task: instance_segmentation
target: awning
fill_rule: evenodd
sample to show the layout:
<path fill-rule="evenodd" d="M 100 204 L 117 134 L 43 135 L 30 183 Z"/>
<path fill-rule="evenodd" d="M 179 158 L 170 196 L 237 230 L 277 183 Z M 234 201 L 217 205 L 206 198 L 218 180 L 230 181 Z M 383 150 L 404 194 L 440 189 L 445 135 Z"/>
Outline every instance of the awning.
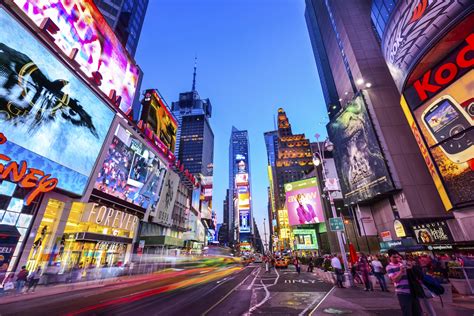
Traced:
<path fill-rule="evenodd" d="M 148 246 L 167 246 L 180 247 L 184 247 L 184 240 L 173 237 L 167 236 L 142 236 L 141 235 L 140 240 L 145 240 L 145 245 Z"/>

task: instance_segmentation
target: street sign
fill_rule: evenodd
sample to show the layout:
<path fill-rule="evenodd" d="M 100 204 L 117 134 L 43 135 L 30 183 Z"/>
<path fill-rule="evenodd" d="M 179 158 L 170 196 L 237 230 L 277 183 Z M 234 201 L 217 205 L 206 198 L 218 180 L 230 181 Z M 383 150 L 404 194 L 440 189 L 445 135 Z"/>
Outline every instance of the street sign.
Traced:
<path fill-rule="evenodd" d="M 329 218 L 330 230 L 333 231 L 344 231 L 344 227 L 343 220 L 341 217 L 338 217 L 334 218 Z"/>

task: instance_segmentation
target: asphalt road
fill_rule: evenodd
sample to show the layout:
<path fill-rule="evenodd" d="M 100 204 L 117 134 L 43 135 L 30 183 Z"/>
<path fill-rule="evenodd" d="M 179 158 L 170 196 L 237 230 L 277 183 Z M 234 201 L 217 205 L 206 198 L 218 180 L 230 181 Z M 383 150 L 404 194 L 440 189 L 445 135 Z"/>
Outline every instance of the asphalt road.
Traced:
<path fill-rule="evenodd" d="M 95 289 L 69 291 L 51 296 L 30 299 L 26 294 L 23 301 L 0 305 L 0 315 L 48 315 L 137 315 L 239 315 L 262 314 L 308 315 L 332 287 L 316 279 L 314 275 L 303 272 L 299 275 L 292 269 L 273 271 L 266 273 L 261 265 L 254 264 L 242 269 L 232 268 L 217 269 L 213 268 L 179 272 L 171 279 L 156 279 L 130 284 L 117 284 Z"/>

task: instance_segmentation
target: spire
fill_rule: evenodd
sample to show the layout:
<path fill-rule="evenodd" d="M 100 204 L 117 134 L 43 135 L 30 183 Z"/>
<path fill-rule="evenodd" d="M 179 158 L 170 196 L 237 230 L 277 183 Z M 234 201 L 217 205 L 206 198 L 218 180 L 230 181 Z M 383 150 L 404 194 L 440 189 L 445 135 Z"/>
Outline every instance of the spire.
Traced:
<path fill-rule="evenodd" d="M 196 80 L 197 64 L 197 56 L 195 56 L 194 70 L 193 77 L 192 91 L 195 91 L 196 84 Z"/>

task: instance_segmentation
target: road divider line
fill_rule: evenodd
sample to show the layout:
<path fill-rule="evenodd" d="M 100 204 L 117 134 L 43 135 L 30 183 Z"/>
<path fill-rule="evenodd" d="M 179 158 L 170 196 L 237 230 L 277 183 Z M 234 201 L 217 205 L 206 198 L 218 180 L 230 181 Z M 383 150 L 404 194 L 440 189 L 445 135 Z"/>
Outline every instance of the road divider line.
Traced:
<path fill-rule="evenodd" d="M 330 290 L 321 300 L 315 307 L 308 315 L 311 316 L 324 301 L 332 292 L 335 288 L 335 286 L 333 286 Z M 303 311 L 300 315 L 301 315 L 307 310 Z"/>
<path fill-rule="evenodd" d="M 260 267 L 258 268 L 256 273 L 252 273 L 255 275 L 251 283 L 247 288 L 247 290 L 251 290 L 251 289 L 253 286 L 257 277 L 259 276 L 259 273 L 261 268 Z"/>

